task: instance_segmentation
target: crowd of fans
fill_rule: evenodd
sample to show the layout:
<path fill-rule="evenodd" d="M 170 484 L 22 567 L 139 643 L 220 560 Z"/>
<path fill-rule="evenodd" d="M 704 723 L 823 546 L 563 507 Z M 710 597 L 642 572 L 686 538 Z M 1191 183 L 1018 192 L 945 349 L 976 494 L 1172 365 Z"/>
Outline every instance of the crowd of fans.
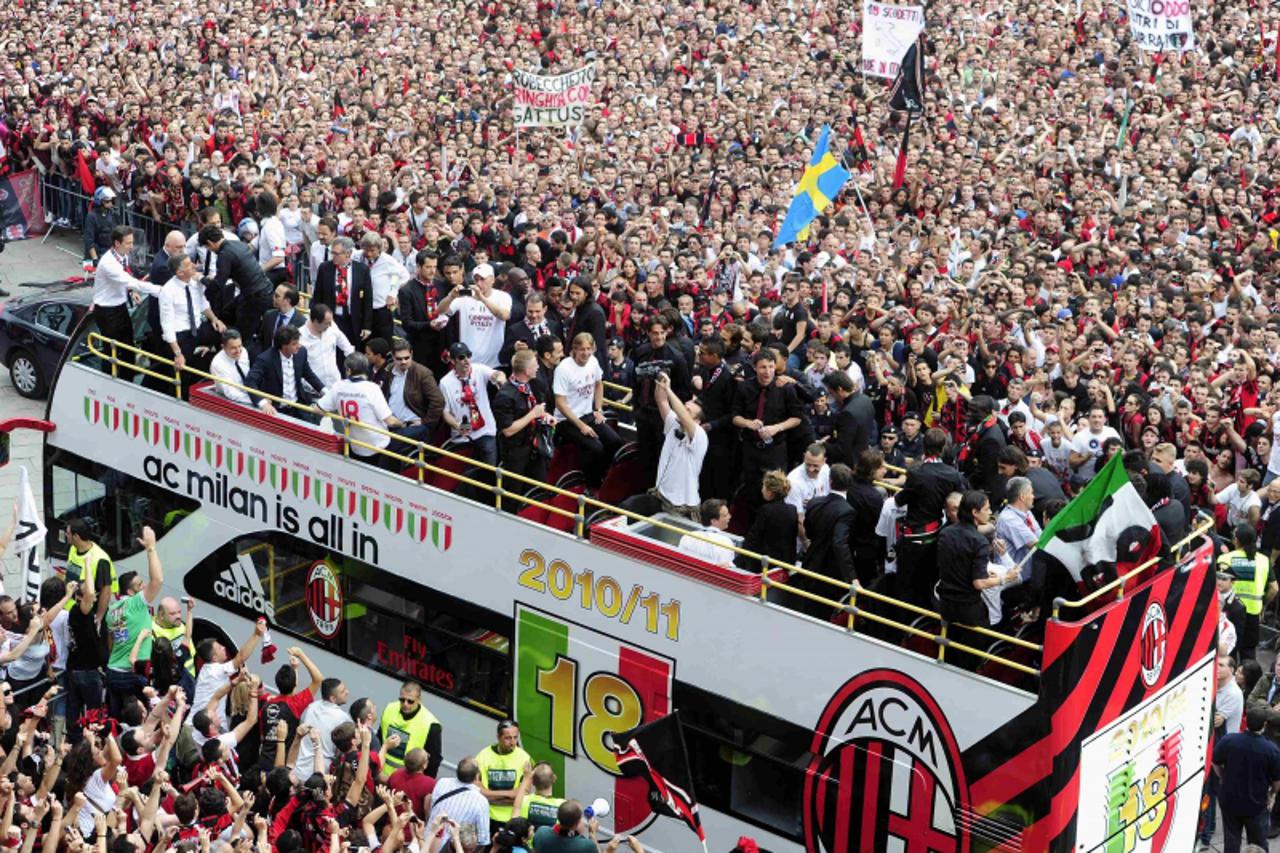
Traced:
<path fill-rule="evenodd" d="M 859 73 L 857 13 L 823 2 L 698 5 L 556 4 L 228 3 L 219 15 L 146 2 L 128 6 L 24 0 L 24 16 L 4 39 L 4 168 L 38 165 L 51 187 L 94 187 L 84 253 L 96 266 L 95 310 L 105 331 L 130 336 L 126 290 L 148 292 L 154 306 L 148 349 L 212 371 L 231 400 L 306 421 L 337 411 L 396 434 L 365 430 L 353 451 L 379 465 L 400 439 L 442 441 L 537 482 L 556 452 L 573 452 L 589 491 L 604 487 L 619 449 L 634 440 L 642 475 L 624 508 L 687 515 L 699 526 L 685 547 L 706 561 L 760 568 L 725 548 L 736 532 L 747 550 L 934 607 L 953 620 L 1011 626 L 1040 618 L 1054 580 L 1035 576 L 1027 556 L 1044 523 L 1117 452 L 1171 544 L 1205 516 L 1225 545 L 1223 599 L 1240 598 L 1239 653 L 1251 656 L 1270 586 L 1264 561 L 1280 548 L 1277 288 L 1280 190 L 1272 170 L 1280 144 L 1280 8 L 1263 4 L 1195 8 L 1196 47 L 1182 54 L 1144 54 L 1131 44 L 1123 6 L 1089 0 L 1068 9 L 1030 1 L 943 10 L 927 24 L 925 118 L 913 125 L 903 183 L 891 179 L 905 116 L 889 112 L 881 83 Z M 594 103 L 581 128 L 519 130 L 511 124 L 512 68 L 566 70 L 597 63 Z M 830 124 L 853 180 L 801 243 L 775 249 L 772 238 L 823 124 Z M 128 264 L 138 215 L 157 257 L 147 278 Z M 796 595 L 788 604 L 822 617 L 831 609 Z M 831 596 L 831 587 L 799 578 L 798 587 Z M 171 716 L 162 712 L 148 725 L 157 738 Z M 280 406 L 252 390 L 315 409 Z"/>

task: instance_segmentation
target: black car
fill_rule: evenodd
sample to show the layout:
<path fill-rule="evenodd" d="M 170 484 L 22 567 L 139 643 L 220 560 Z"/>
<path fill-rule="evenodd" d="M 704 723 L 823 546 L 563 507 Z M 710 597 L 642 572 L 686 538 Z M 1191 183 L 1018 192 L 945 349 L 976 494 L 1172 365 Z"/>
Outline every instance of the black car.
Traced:
<path fill-rule="evenodd" d="M 94 288 L 91 283 L 56 283 L 51 285 L 40 285 L 43 289 L 35 293 L 10 299 L 0 305 L 0 362 L 9 367 L 11 382 L 21 396 L 36 399 L 45 397 L 69 338 L 90 308 Z M 146 324 L 146 300 L 133 309 L 135 328 Z"/>

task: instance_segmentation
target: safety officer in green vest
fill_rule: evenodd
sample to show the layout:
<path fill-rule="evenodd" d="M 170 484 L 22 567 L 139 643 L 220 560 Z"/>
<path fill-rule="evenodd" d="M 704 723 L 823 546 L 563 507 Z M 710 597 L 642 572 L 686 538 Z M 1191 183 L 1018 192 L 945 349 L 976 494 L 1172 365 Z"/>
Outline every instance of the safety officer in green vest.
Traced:
<path fill-rule="evenodd" d="M 1237 641 L 1237 651 L 1240 660 L 1255 659 L 1259 636 L 1261 613 L 1265 605 L 1273 599 L 1280 586 L 1271 575 L 1269 561 L 1266 556 L 1257 553 L 1257 533 L 1253 526 L 1247 523 L 1241 523 L 1234 528 L 1234 549 L 1218 558 L 1219 570 L 1228 571 L 1235 576 L 1233 587 L 1237 598 L 1244 604 L 1245 616 L 1242 634 Z"/>
<path fill-rule="evenodd" d="M 400 688 L 398 704 L 388 704 L 381 717 L 379 735 L 382 742 L 386 743 L 391 734 L 399 734 L 399 744 L 387 750 L 386 763 L 393 771 L 405 766 L 405 757 L 411 750 L 421 748 L 429 754 L 425 774 L 436 779 L 442 758 L 442 726 L 436 717 L 421 704 L 422 688 L 417 682 L 407 681 Z"/>
<path fill-rule="evenodd" d="M 496 833 L 513 815 L 513 803 L 519 786 L 531 762 L 531 756 L 520 747 L 520 729 L 515 721 L 507 719 L 497 723 L 497 742 L 487 747 L 475 757 L 480 772 L 479 780 L 483 794 L 490 804 L 491 834 Z"/>
<path fill-rule="evenodd" d="M 187 607 L 186 620 L 182 619 L 181 607 L 178 600 L 172 597 L 161 598 L 159 606 L 153 616 L 151 629 L 153 642 L 162 638 L 169 642 L 176 659 L 182 669 L 179 685 L 187 695 L 189 703 L 194 696 L 196 672 L 195 667 L 195 650 L 192 636 L 194 600 L 190 598 L 185 599 Z"/>
<path fill-rule="evenodd" d="M 100 586 L 96 581 L 98 571 L 103 570 L 109 573 L 111 580 L 111 592 L 113 597 L 119 593 L 118 582 L 113 562 L 102 547 L 92 540 L 89 526 L 84 519 L 76 518 L 66 522 L 65 534 L 69 547 L 65 578 L 67 582 L 75 581 L 95 589 Z M 65 609 L 69 610 L 76 604 L 69 601 Z"/>
<path fill-rule="evenodd" d="M 554 786 L 558 778 L 549 763 L 541 762 L 531 768 L 521 780 L 513 806 L 513 814 L 526 818 L 535 831 L 542 826 L 554 826 L 557 820 L 558 809 L 566 798 L 554 797 Z"/>

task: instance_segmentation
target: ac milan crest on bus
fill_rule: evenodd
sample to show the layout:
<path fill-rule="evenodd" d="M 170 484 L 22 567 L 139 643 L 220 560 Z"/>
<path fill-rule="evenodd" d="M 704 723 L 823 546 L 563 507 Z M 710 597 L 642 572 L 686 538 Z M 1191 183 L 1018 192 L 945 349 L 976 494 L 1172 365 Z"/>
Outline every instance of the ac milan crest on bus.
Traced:
<path fill-rule="evenodd" d="M 325 639 L 331 639 L 336 636 L 341 626 L 343 603 L 341 586 L 332 569 L 326 561 L 318 561 L 310 569 L 307 584 L 307 602 L 310 619 L 318 634 Z"/>
<path fill-rule="evenodd" d="M 1152 602 L 1145 611 L 1140 634 L 1140 651 L 1141 673 L 1144 684 L 1148 687 L 1154 686 L 1159 680 L 1164 667 L 1167 638 L 1167 622 L 1164 610 L 1159 602 Z"/>
<path fill-rule="evenodd" d="M 963 816 L 968 813 L 968 792 L 958 744 L 939 706 L 920 684 L 900 671 L 871 669 L 846 683 L 828 703 L 815 729 L 812 751 L 814 755 L 804 787 L 804 825 L 806 850 L 830 853 L 898 849 L 966 853 L 971 847 Z"/>

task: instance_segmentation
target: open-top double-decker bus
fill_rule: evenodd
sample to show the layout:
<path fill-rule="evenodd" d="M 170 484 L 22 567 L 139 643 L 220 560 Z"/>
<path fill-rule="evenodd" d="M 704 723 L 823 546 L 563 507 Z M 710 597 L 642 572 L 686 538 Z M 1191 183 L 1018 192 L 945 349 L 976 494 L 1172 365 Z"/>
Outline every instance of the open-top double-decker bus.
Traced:
<path fill-rule="evenodd" d="M 1182 851 L 1192 846 L 1213 716 L 1217 607 L 1210 549 L 1197 538 L 1177 545 L 1177 566 L 1154 574 L 1149 567 L 1076 603 L 1062 603 L 1041 634 L 1011 638 L 987 629 L 941 624 L 935 613 L 831 582 L 830 605 L 846 616 L 836 625 L 773 604 L 768 594 L 803 569 L 762 562 L 760 572 L 721 569 L 683 557 L 673 544 L 684 530 L 674 519 L 632 519 L 593 496 L 551 485 L 520 499 L 510 476 L 424 445 L 402 459 L 406 474 L 394 474 L 349 457 L 340 417 L 337 435 L 227 403 L 198 384 L 183 402 L 170 364 L 94 333 L 91 318 L 77 332 L 50 396 L 44 477 L 51 553 L 66 553 L 56 520 L 86 516 L 123 569 L 145 566 L 134 540 L 142 524 L 156 528 L 169 593 L 197 598 L 198 632 L 242 640 L 261 616 L 359 696 L 393 702 L 404 678 L 421 683 L 428 708 L 442 721 L 447 765 L 490 744 L 496 719 L 517 718 L 526 750 L 553 765 L 563 795 L 612 800 L 606 830 L 637 834 L 649 849 L 672 852 L 702 848 L 681 823 L 651 815 L 642 784 L 618 776 L 611 735 L 678 710 L 710 849 L 725 850 L 745 834 L 770 851 Z M 153 381 L 165 393 L 122 378 L 125 351 Z M 976 674 L 947 663 L 947 652 L 960 647 L 982 659 Z"/>

